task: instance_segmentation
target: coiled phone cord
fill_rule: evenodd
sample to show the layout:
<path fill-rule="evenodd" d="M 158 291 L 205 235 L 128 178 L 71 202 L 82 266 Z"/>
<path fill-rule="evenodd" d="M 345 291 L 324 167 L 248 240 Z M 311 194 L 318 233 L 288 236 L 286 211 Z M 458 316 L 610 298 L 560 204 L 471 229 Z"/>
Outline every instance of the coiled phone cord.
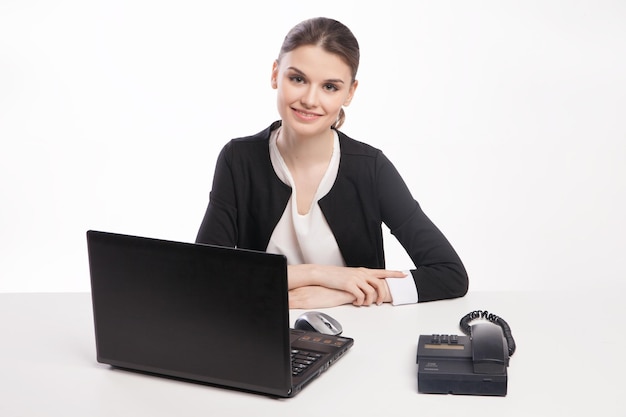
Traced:
<path fill-rule="evenodd" d="M 500 317 L 487 311 L 477 310 L 469 313 L 463 317 L 461 319 L 459 324 L 462 331 L 469 336 L 471 333 L 470 327 L 470 322 L 480 318 L 485 319 L 501 327 L 508 346 L 508 353 L 510 357 L 515 353 L 516 346 L 511 329 L 507 322 Z"/>

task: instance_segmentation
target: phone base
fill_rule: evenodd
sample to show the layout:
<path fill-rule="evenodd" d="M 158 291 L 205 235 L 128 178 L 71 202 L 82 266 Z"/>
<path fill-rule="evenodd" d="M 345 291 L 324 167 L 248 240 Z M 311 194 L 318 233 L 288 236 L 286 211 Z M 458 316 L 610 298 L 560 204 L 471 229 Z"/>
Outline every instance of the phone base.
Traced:
<path fill-rule="evenodd" d="M 506 366 L 502 373 L 476 373 L 472 355 L 470 338 L 465 336 L 447 336 L 453 341 L 442 343 L 438 340 L 437 344 L 433 344 L 433 337 L 422 335 L 418 343 L 418 350 L 417 359 L 418 369 L 417 373 L 418 393 L 443 394 L 502 396 L 507 396 L 507 377 Z"/>
<path fill-rule="evenodd" d="M 437 372 L 418 365 L 418 393 L 440 394 L 474 395 L 495 396 L 506 396 L 507 392 L 507 374 L 490 375 L 484 374 L 482 375 L 473 373 L 471 359 L 468 364 L 469 372 L 464 372 L 462 368 L 466 368 L 459 363 L 451 364 L 455 372 Z M 445 365 L 439 362 L 440 367 Z"/>

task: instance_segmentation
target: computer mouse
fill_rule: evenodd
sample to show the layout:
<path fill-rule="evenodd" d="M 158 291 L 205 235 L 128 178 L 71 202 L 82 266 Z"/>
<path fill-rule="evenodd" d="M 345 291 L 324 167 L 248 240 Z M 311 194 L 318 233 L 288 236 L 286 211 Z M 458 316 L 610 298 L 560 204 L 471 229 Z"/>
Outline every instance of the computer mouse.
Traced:
<path fill-rule="evenodd" d="M 327 314 L 316 311 L 310 311 L 304 313 L 297 318 L 294 326 L 296 329 L 312 331 L 324 334 L 333 335 L 340 335 L 343 330 L 341 325 L 338 321 Z"/>

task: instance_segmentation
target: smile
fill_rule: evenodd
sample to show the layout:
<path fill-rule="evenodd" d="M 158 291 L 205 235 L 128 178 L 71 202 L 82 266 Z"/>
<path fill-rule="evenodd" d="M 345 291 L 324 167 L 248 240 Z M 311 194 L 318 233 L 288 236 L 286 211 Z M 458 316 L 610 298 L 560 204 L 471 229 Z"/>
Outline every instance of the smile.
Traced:
<path fill-rule="evenodd" d="M 319 114 L 311 113 L 296 109 L 292 109 L 297 116 L 304 119 L 312 119 L 320 117 L 320 115 Z"/>

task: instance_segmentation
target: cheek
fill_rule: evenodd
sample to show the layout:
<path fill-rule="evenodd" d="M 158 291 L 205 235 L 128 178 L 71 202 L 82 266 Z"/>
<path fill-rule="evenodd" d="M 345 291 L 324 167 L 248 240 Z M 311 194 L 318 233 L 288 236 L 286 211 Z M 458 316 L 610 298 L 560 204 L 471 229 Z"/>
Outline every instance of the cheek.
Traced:
<path fill-rule="evenodd" d="M 336 113 L 338 114 L 343 105 L 345 101 L 347 96 L 332 95 L 327 97 L 323 104 L 325 108 L 328 113 Z"/>
<path fill-rule="evenodd" d="M 279 104 L 288 105 L 292 103 L 297 99 L 297 95 L 293 88 L 288 88 L 290 87 L 283 84 L 278 86 L 277 93 L 277 99 Z"/>
<path fill-rule="evenodd" d="M 287 91 L 279 87 L 277 91 L 276 100 L 277 109 L 281 118 L 285 118 L 288 116 L 289 110 L 293 102 L 293 97 L 289 95 Z"/>

